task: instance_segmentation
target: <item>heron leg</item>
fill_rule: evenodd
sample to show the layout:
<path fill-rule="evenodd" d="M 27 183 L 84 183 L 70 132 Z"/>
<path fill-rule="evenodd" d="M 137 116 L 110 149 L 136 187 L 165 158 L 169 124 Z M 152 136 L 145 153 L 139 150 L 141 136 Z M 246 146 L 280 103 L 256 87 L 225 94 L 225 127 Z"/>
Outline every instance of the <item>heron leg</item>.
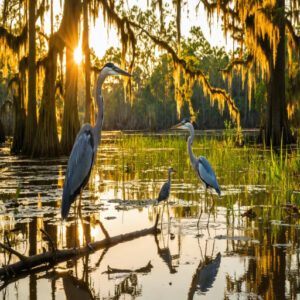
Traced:
<path fill-rule="evenodd" d="M 75 248 L 77 248 L 77 209 L 76 205 L 73 206 L 74 212 L 75 223 L 74 236 L 75 234 L 74 238 L 75 244 Z"/>
<path fill-rule="evenodd" d="M 161 220 L 161 229 L 162 231 L 163 217 L 164 209 L 165 203 L 163 203 L 162 211 Z"/>
<path fill-rule="evenodd" d="M 78 215 L 80 219 L 82 218 L 81 209 L 81 204 L 82 190 L 80 190 L 79 199 L 78 208 L 77 212 L 78 210 Z"/>
<path fill-rule="evenodd" d="M 81 222 L 83 233 L 83 240 L 84 244 L 88 243 L 87 235 L 84 224 L 82 215 L 81 206 L 82 195 L 82 191 L 81 189 L 79 197 L 78 212 L 78 216 Z"/>
<path fill-rule="evenodd" d="M 203 210 L 202 209 L 202 204 L 200 201 L 200 210 L 198 219 L 197 226 L 198 231 L 199 231 L 200 221 L 202 214 Z M 205 200 L 206 202 L 207 194 L 207 189 L 205 189 Z"/>
<path fill-rule="evenodd" d="M 80 191 L 78 205 L 74 205 L 74 209 L 75 223 L 75 245 L 77 248 L 77 237 L 79 242 L 78 244 L 80 247 L 80 240 L 78 236 L 79 232 L 79 227 L 78 229 L 79 224 L 78 220 L 79 218 L 81 222 L 83 225 L 82 221 L 81 208 L 81 189 Z M 78 235 L 77 233 L 78 231 Z"/>
<path fill-rule="evenodd" d="M 199 229 L 200 221 L 202 214 L 202 207 L 201 205 L 198 219 L 197 225 L 198 231 Z"/>
<path fill-rule="evenodd" d="M 168 235 L 170 232 L 170 218 L 169 205 L 167 200 L 167 208 L 168 222 Z"/>
<path fill-rule="evenodd" d="M 208 215 L 207 227 L 208 229 L 210 218 L 211 213 L 214 208 L 214 199 L 211 195 L 212 203 L 212 204 L 209 210 Z"/>

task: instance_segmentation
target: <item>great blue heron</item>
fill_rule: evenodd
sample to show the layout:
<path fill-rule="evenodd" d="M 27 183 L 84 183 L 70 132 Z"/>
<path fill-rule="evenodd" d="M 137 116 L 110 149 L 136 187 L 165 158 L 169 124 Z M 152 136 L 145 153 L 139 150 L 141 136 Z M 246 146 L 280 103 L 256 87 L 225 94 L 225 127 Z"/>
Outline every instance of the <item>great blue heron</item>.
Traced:
<path fill-rule="evenodd" d="M 75 200 L 87 183 L 97 154 L 97 148 L 101 140 L 101 133 L 103 121 L 103 99 L 101 91 L 102 85 L 106 77 L 112 75 L 118 75 L 131 76 L 130 74 L 114 65 L 113 63 L 107 63 L 101 70 L 97 79 L 96 92 L 95 96 L 98 108 L 98 112 L 95 126 L 93 127 L 89 124 L 84 124 L 78 133 L 69 158 L 64 184 L 61 209 L 61 213 L 62 219 L 66 219 L 68 215 L 71 205 Z"/>
<path fill-rule="evenodd" d="M 160 202 L 168 200 L 170 194 L 171 184 L 171 174 L 176 172 L 171 166 L 168 170 L 168 181 L 163 184 L 160 190 L 159 195 L 157 199 L 157 204 L 161 203 Z M 165 202 L 162 209 L 161 223 L 163 216 Z"/>
<path fill-rule="evenodd" d="M 159 193 L 159 195 L 157 199 L 158 204 L 159 203 L 168 199 L 170 194 L 171 182 L 171 173 L 177 172 L 171 167 L 168 170 L 168 181 L 163 184 Z"/>
<path fill-rule="evenodd" d="M 182 129 L 189 130 L 190 135 L 187 141 L 188 148 L 188 152 L 191 164 L 196 173 L 198 177 L 203 183 L 205 187 L 205 191 L 207 188 L 211 188 L 215 190 L 220 197 L 221 192 L 215 173 L 212 168 L 210 164 L 206 158 L 202 156 L 196 158 L 192 150 L 192 144 L 194 140 L 194 128 L 188 119 L 184 118 L 180 123 L 172 127 L 174 129 Z M 207 225 L 208 227 L 210 214 L 213 207 L 213 204 L 209 212 Z M 199 228 L 200 217 L 201 213 L 198 220 L 197 227 Z"/>

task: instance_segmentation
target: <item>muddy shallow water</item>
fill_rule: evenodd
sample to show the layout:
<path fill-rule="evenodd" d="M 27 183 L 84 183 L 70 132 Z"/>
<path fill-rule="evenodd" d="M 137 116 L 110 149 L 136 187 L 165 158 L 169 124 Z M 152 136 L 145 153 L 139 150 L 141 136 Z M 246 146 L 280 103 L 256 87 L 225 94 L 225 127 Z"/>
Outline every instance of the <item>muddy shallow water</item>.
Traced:
<path fill-rule="evenodd" d="M 206 193 L 193 174 L 187 160 L 187 154 L 174 148 L 163 148 L 131 149 L 113 141 L 117 133 L 105 133 L 98 153 L 97 164 L 93 170 L 88 188 L 83 192 L 82 203 L 83 223 L 75 221 L 73 209 L 67 222 L 62 223 L 60 219 L 60 203 L 67 159 L 43 160 L 33 160 L 9 155 L 9 148 L 0 148 L 0 240 L 4 241 L 6 231 L 12 247 L 24 255 L 33 255 L 48 250 L 49 245 L 40 232 L 41 228 L 48 232 L 59 248 L 71 248 L 85 243 L 85 238 L 95 242 L 105 237 L 97 221 L 101 221 L 111 236 L 147 228 L 153 225 L 157 213 L 162 211 L 162 205 L 153 205 L 162 184 L 167 178 L 167 170 L 170 165 L 181 171 L 173 175 L 171 196 L 169 200 L 169 207 L 165 207 L 162 222 L 159 226 L 161 233 L 156 236 L 150 235 L 111 247 L 106 251 L 101 250 L 79 259 L 62 263 L 49 270 L 29 275 L 0 285 L 0 299 L 165 299 L 300 299 L 299 254 L 299 219 L 286 213 L 280 204 L 286 202 L 284 194 L 275 188 L 270 189 L 266 184 L 256 185 L 247 184 L 242 175 L 232 174 L 230 169 L 222 170 L 214 164 L 223 193 L 219 199 L 215 193 Z M 146 266 L 150 261 L 152 266 L 148 272 L 117 273 L 107 274 L 108 267 L 135 270 Z M 1 264 L 18 261 L 16 257 L 0 252 Z M 216 203 L 207 228 L 208 211 L 213 199 Z M 242 216 L 250 207 L 256 215 Z M 196 222 L 202 210 L 199 230 Z M 299 191 L 291 191 L 295 197 L 299 197 Z"/>

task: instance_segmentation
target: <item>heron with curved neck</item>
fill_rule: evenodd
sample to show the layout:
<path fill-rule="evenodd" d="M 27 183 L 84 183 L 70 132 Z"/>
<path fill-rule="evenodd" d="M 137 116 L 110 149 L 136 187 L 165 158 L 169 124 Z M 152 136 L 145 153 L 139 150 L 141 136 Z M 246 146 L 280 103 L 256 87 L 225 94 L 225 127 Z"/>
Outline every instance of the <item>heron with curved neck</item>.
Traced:
<path fill-rule="evenodd" d="M 216 193 L 220 196 L 221 192 L 215 173 L 210 164 L 208 160 L 203 156 L 196 157 L 193 152 L 192 148 L 192 144 L 194 140 L 195 134 L 194 128 L 192 124 L 188 119 L 184 118 L 180 123 L 172 127 L 172 129 L 181 129 L 190 131 L 190 136 L 188 137 L 187 144 L 188 152 L 191 164 L 196 173 L 197 177 L 201 180 L 205 188 L 205 194 L 209 187 L 217 192 Z M 214 205 L 214 200 L 209 211 L 207 226 L 209 225 L 210 214 L 212 210 Z M 198 220 L 197 226 L 199 229 L 199 224 L 201 215 L 200 213 Z"/>
<path fill-rule="evenodd" d="M 90 174 L 96 158 L 98 145 L 101 143 L 101 134 L 103 122 L 104 110 L 102 91 L 102 86 L 106 78 L 109 76 L 121 75 L 126 76 L 131 76 L 130 74 L 114 65 L 113 63 L 107 63 L 101 70 L 98 76 L 95 93 L 95 97 L 98 108 L 96 123 L 94 127 L 89 124 L 84 124 L 77 135 L 69 158 L 65 177 L 62 200 L 61 211 L 62 219 L 67 219 L 71 205 L 76 199 L 78 195 L 80 195 L 79 206 L 80 208 L 81 198 L 81 193 L 89 180 Z"/>

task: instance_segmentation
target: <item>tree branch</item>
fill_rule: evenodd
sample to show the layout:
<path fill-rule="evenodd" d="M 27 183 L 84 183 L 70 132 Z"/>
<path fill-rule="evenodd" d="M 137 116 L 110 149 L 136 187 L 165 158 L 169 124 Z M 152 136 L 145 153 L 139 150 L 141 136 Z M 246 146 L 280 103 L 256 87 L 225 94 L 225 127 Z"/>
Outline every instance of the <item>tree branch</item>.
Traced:
<path fill-rule="evenodd" d="M 56 252 L 57 250 L 56 244 L 55 244 L 53 240 L 50 236 L 45 230 L 41 229 L 40 230 L 44 235 L 47 240 L 50 244 L 51 246 L 51 250 L 52 252 Z"/>
<path fill-rule="evenodd" d="M 4 281 L 12 278 L 16 276 L 21 276 L 30 272 L 35 272 L 33 271 L 38 270 L 46 265 L 46 268 L 49 268 L 56 264 L 67 260 L 71 258 L 75 258 L 77 259 L 93 251 L 98 250 L 104 248 L 112 247 L 120 243 L 126 242 L 141 237 L 151 234 L 157 234 L 158 231 L 157 224 L 159 216 L 157 215 L 155 223 L 153 227 L 148 228 L 112 237 L 108 239 L 106 238 L 100 241 L 97 241 L 85 246 L 71 249 L 59 249 L 55 252 L 51 251 L 28 257 L 22 255 L 16 251 L 0 243 L 0 246 L 6 250 L 16 255 L 20 258 L 20 261 L 16 263 L 4 266 L 0 270 L 0 280 Z"/>
<path fill-rule="evenodd" d="M 0 242 L 0 247 L 1 247 L 8 252 L 15 255 L 16 256 L 20 259 L 23 263 L 27 261 L 28 257 L 23 255 L 17 251 L 10 247 Z"/>
<path fill-rule="evenodd" d="M 217 96 L 215 97 L 222 96 L 225 101 L 230 109 L 229 110 L 231 117 L 237 121 L 238 128 L 240 125 L 240 116 L 239 111 L 233 100 L 229 94 L 225 90 L 211 86 L 207 78 L 204 73 L 200 70 L 194 70 L 189 67 L 184 59 L 178 57 L 174 49 L 166 42 L 154 36 L 147 31 L 138 24 L 132 21 L 129 21 L 129 24 L 134 27 L 139 29 L 149 37 L 154 43 L 167 51 L 172 57 L 174 63 L 180 65 L 184 69 L 186 74 L 193 78 L 197 77 L 201 79 L 201 82 L 208 91 L 212 97 Z"/>
<path fill-rule="evenodd" d="M 0 27 L 0 38 L 6 41 L 7 46 L 12 50 L 17 53 L 21 45 L 25 44 L 27 40 L 27 34 L 28 30 L 27 28 L 27 24 L 26 24 L 19 35 L 15 35 L 9 32 L 5 27 L 1 26 Z"/>
<path fill-rule="evenodd" d="M 249 54 L 246 59 L 235 59 L 231 60 L 229 64 L 224 69 L 220 69 L 221 72 L 227 73 L 231 72 L 234 68 L 236 66 L 246 66 L 250 64 L 253 61 L 254 57 L 252 54 Z"/>
<path fill-rule="evenodd" d="M 108 232 L 101 221 L 99 220 L 97 220 L 96 223 L 99 224 L 100 227 L 103 233 L 108 240 L 110 237 L 109 233 Z"/>
<path fill-rule="evenodd" d="M 113 268 L 108 265 L 106 273 L 108 274 L 121 273 L 133 273 L 131 272 L 140 273 L 149 273 L 153 267 L 151 263 L 151 261 L 149 261 L 148 264 L 143 267 L 136 269 L 133 270 L 129 269 L 123 269 Z"/>
<path fill-rule="evenodd" d="M 20 33 L 21 34 L 15 35 L 8 31 L 5 27 L 1 26 L 0 27 L 0 38 L 4 39 L 6 42 L 9 48 L 15 52 L 18 52 L 20 47 L 26 43 L 27 42 L 28 34 L 28 26 L 27 22 L 26 22 Z M 37 10 L 37 12 L 35 16 L 35 20 L 37 21 L 37 19 L 43 15 L 45 9 L 44 4 L 45 0 L 44 2 L 43 0 L 40 6 Z"/>
<path fill-rule="evenodd" d="M 226 5 L 230 2 L 228 1 L 224 1 L 210 2 L 206 0 L 201 0 L 201 1 L 207 9 L 210 13 L 211 12 L 218 9 L 222 11 L 224 14 L 228 14 L 234 18 L 238 18 L 238 13 L 234 10 L 232 9 L 228 6 Z"/>
<path fill-rule="evenodd" d="M 297 35 L 292 24 L 290 20 L 286 19 L 285 18 L 285 22 L 286 28 L 290 35 L 292 39 L 292 40 L 297 48 L 299 48 L 300 42 L 300 36 Z"/>

